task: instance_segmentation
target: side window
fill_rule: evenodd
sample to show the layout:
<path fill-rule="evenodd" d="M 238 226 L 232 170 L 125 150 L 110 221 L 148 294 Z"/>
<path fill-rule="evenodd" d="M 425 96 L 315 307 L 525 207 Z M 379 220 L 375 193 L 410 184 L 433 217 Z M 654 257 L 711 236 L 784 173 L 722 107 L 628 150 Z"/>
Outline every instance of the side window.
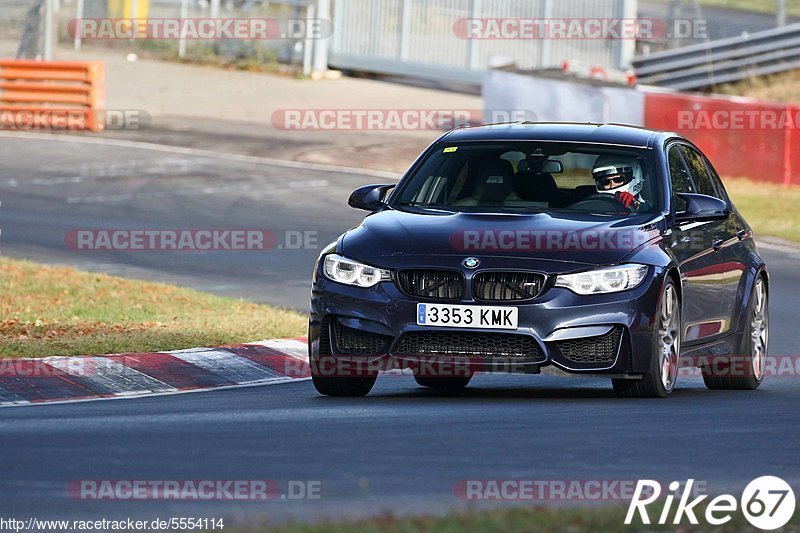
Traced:
<path fill-rule="evenodd" d="M 720 194 L 716 189 L 708 170 L 705 164 L 703 156 L 691 147 L 681 144 L 680 148 L 689 166 L 698 193 L 719 198 Z"/>
<path fill-rule="evenodd" d="M 703 157 L 705 163 L 710 173 L 712 181 L 715 187 L 718 192 L 718 197 L 730 203 L 729 197 L 722 181 L 715 169 L 711 163 L 707 158 Z"/>
<path fill-rule="evenodd" d="M 675 145 L 670 148 L 668 155 L 668 159 L 672 189 L 673 203 L 676 212 L 684 211 L 686 208 L 686 202 L 677 196 L 677 193 L 692 193 L 696 192 L 695 186 L 692 180 L 690 172 L 682 155 L 678 145 Z"/>

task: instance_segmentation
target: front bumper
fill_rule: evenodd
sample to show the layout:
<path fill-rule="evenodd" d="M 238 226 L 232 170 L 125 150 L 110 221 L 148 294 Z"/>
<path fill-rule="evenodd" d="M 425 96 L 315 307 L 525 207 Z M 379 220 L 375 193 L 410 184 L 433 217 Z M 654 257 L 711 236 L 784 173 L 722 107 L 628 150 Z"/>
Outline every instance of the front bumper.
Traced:
<path fill-rule="evenodd" d="M 412 366 L 431 362 L 432 356 L 408 352 L 409 337 L 424 338 L 432 332 L 440 332 L 438 344 L 451 339 L 454 346 L 480 335 L 496 335 L 492 339 L 519 341 L 519 338 L 501 336 L 524 336 L 527 344 L 533 347 L 526 357 L 506 356 L 502 353 L 458 354 L 458 348 L 450 348 L 449 354 L 434 356 L 436 361 L 467 366 L 476 371 L 503 371 L 537 373 L 541 367 L 551 365 L 568 372 L 617 375 L 645 373 L 649 367 L 652 350 L 653 325 L 664 272 L 651 266 L 647 279 L 636 289 L 613 294 L 581 296 L 566 289 L 551 287 L 534 300 L 523 302 L 494 302 L 490 305 L 514 306 L 519 309 L 518 327 L 516 331 L 417 326 L 416 321 L 416 304 L 424 300 L 406 295 L 390 280 L 367 289 L 334 283 L 319 275 L 313 285 L 309 326 L 309 349 L 312 363 L 325 356 L 331 356 L 337 360 L 375 364 L 374 368 L 386 368 L 382 363 L 392 360 Z M 360 350 L 340 349 L 341 335 L 354 335 L 364 339 Z M 455 303 L 463 305 L 488 305 L 484 303 L 466 299 Z M 490 343 L 483 351 L 492 352 Z"/>

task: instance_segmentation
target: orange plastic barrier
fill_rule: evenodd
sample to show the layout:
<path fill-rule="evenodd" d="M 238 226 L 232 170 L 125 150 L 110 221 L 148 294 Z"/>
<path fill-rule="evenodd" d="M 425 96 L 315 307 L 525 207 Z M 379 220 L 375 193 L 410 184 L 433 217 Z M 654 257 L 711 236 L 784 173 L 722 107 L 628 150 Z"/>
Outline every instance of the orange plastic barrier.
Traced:
<path fill-rule="evenodd" d="M 105 97 L 104 82 L 104 64 L 99 62 L 68 62 L 20 60 L 0 60 L 0 129 L 84 129 L 92 131 L 100 131 L 104 128 L 103 111 Z"/>
<path fill-rule="evenodd" d="M 726 177 L 747 177 L 755 180 L 790 185 L 800 185 L 800 125 L 800 108 L 783 104 L 775 104 L 744 98 L 714 97 L 683 93 L 650 91 L 645 94 L 645 127 L 678 132 L 690 139 L 707 154 L 720 174 Z"/>

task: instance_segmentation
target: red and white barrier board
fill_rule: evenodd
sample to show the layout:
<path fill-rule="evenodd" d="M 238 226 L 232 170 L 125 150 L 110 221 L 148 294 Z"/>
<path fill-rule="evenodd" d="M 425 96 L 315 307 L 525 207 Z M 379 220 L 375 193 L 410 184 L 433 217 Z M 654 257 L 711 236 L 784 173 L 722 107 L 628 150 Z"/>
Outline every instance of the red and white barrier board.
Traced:
<path fill-rule="evenodd" d="M 785 184 L 800 184 L 800 167 L 795 166 L 800 154 L 800 138 L 795 138 L 796 119 L 800 117 L 798 109 L 788 105 L 762 102 L 753 99 L 716 97 L 694 94 L 651 90 L 645 91 L 645 111 L 643 124 L 648 128 L 678 132 L 690 139 L 708 156 L 720 174 L 727 177 L 747 177 L 754 180 Z"/>
<path fill-rule="evenodd" d="M 488 71 L 483 83 L 484 107 L 488 110 L 525 110 L 538 121 L 557 121 L 605 123 L 612 122 L 642 126 L 657 130 L 673 131 L 683 135 L 699 146 L 708 156 L 723 177 L 746 177 L 754 180 L 787 185 L 800 185 L 800 107 L 735 97 L 712 96 L 663 90 L 651 87 L 630 88 L 622 86 L 616 87 L 540 77 L 505 71 Z"/>

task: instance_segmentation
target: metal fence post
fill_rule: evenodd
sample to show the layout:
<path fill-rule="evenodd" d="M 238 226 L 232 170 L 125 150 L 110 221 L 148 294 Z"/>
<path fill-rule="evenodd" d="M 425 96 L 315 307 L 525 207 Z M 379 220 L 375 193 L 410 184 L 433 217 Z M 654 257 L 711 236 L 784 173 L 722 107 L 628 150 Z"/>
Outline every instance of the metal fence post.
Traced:
<path fill-rule="evenodd" d="M 545 38 L 539 41 L 540 48 L 539 67 L 544 68 L 550 66 L 551 58 L 551 40 L 545 36 Z M 542 19 L 549 22 L 553 16 L 553 4 L 552 0 L 544 0 L 542 7 Z"/>
<path fill-rule="evenodd" d="M 480 68 L 479 61 L 479 39 L 469 39 L 468 44 L 468 68 L 472 70 L 477 70 Z M 469 18 L 474 19 L 478 18 L 481 11 L 481 4 L 482 0 L 471 0 L 470 5 L 470 14 Z"/>
<path fill-rule="evenodd" d="M 314 41 L 311 36 L 311 34 L 308 30 L 311 26 L 315 17 L 315 6 L 312 4 L 308 4 L 306 10 L 306 34 L 303 45 L 303 74 L 306 76 L 310 76 L 312 71 L 312 54 Z"/>
<path fill-rule="evenodd" d="M 184 58 L 186 53 L 186 41 L 185 26 L 185 22 L 188 17 L 188 4 L 189 0 L 181 0 L 180 10 L 181 30 L 179 41 L 178 55 L 180 58 Z"/>
<path fill-rule="evenodd" d="M 400 8 L 401 12 L 399 39 L 399 56 L 401 61 L 407 60 L 409 56 L 409 26 L 411 10 L 411 0 L 400 0 L 401 4 Z"/>
<path fill-rule="evenodd" d="M 328 68 L 329 37 L 315 39 L 314 45 L 313 64 L 313 71 L 320 72 L 326 72 Z M 330 21 L 331 16 L 330 5 L 330 0 L 317 0 L 316 17 L 320 20 Z"/>
<path fill-rule="evenodd" d="M 77 0 L 76 7 L 76 15 L 75 17 L 77 22 L 75 26 L 74 47 L 74 51 L 79 51 L 81 47 L 82 41 L 82 22 L 84 15 L 84 0 Z"/>
<path fill-rule="evenodd" d="M 55 14 L 55 0 L 46 0 L 45 6 L 44 29 L 44 37 L 43 58 L 45 61 L 49 61 L 53 59 L 53 45 L 55 26 L 54 22 Z"/>
<path fill-rule="evenodd" d="M 615 48 L 614 66 L 618 69 L 623 70 L 630 68 L 634 56 L 636 51 L 636 41 L 633 39 L 618 39 Z M 637 18 L 637 0 L 617 0 L 616 12 L 618 18 L 628 20 Z"/>

